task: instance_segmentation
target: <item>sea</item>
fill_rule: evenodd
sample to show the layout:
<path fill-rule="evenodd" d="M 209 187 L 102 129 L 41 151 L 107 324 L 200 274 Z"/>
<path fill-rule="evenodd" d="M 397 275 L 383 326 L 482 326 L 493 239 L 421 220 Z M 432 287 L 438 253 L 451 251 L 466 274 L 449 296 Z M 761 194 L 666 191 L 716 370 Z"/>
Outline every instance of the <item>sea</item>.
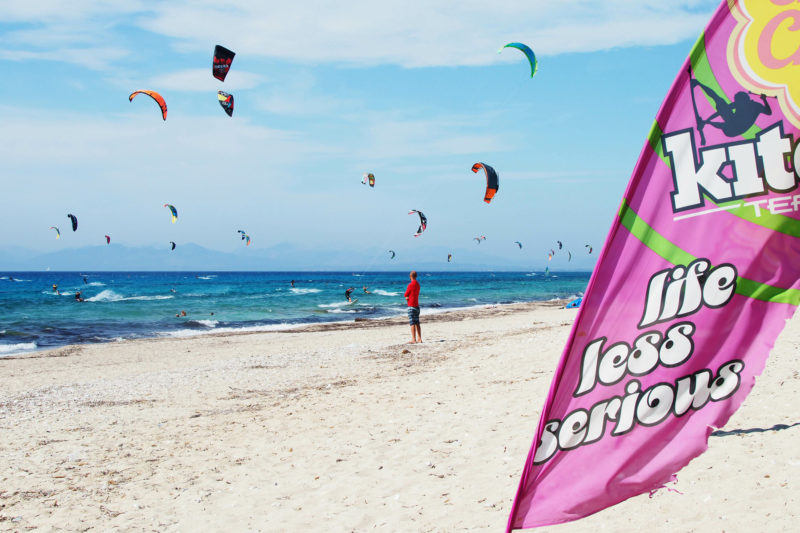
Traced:
<path fill-rule="evenodd" d="M 408 282 L 408 272 L 302 272 L 0 272 L 0 357 L 74 344 L 114 342 L 126 339 L 193 336 L 217 332 L 266 331 L 324 322 L 352 321 L 356 318 L 379 319 L 405 315 L 406 305 L 403 295 Z M 419 274 L 421 315 L 456 309 L 510 303 L 574 298 L 582 295 L 588 283 L 589 272 L 432 272 Z M 348 304 L 344 290 L 354 287 L 351 298 L 358 300 Z M 84 301 L 78 302 L 74 296 L 79 290 Z"/>

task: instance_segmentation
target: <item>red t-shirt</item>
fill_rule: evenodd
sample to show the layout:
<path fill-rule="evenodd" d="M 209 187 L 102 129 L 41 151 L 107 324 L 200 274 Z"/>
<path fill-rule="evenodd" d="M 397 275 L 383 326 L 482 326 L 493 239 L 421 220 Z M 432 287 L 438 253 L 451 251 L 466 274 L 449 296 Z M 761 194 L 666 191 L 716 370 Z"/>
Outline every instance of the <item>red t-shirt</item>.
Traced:
<path fill-rule="evenodd" d="M 420 285 L 417 280 L 412 280 L 408 285 L 404 295 L 408 300 L 408 307 L 419 307 L 419 301 Z"/>

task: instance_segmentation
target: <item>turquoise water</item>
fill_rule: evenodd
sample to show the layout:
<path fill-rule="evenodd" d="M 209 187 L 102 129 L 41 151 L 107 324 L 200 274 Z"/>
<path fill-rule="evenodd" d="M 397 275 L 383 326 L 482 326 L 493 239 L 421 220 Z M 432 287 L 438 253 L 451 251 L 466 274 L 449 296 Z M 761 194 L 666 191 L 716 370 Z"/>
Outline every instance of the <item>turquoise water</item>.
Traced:
<path fill-rule="evenodd" d="M 287 325 L 397 316 L 405 313 L 404 291 L 408 281 L 408 272 L 384 272 L 357 274 L 346 272 L 84 272 L 7 272 L 0 275 L 0 356 L 71 344 L 105 342 L 123 339 L 166 336 L 184 336 L 223 331 L 275 329 Z M 459 307 L 574 297 L 583 293 L 589 279 L 589 273 L 572 273 L 480 272 L 420 273 L 422 314 Z M 344 293 L 348 287 L 355 287 L 352 298 L 359 298 L 354 304 L 347 304 Z M 76 291 L 81 291 L 84 303 L 75 300 Z M 59 295 L 52 289 L 57 283 Z M 362 292 L 366 284 L 370 294 Z"/>

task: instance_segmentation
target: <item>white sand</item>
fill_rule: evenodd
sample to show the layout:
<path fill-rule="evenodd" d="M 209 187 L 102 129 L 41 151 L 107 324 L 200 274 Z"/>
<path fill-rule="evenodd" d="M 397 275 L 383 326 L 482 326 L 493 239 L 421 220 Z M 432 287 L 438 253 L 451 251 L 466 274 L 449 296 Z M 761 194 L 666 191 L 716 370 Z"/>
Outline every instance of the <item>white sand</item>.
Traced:
<path fill-rule="evenodd" d="M 63 348 L 0 361 L 0 530 L 251 531 L 502 531 L 550 381 L 576 312 L 547 305 L 522 304 L 458 312 L 423 320 L 424 345 L 404 346 L 410 330 L 401 320 L 306 328 L 299 331 L 136 341 Z M 646 494 L 580 521 L 539 531 L 796 531 L 800 510 L 800 412 L 800 378 L 797 348 L 800 343 L 800 321 L 788 326 L 751 396 L 725 429 L 736 433 L 710 437 L 710 449 L 678 474 L 680 494 L 663 490 L 650 499 Z"/>

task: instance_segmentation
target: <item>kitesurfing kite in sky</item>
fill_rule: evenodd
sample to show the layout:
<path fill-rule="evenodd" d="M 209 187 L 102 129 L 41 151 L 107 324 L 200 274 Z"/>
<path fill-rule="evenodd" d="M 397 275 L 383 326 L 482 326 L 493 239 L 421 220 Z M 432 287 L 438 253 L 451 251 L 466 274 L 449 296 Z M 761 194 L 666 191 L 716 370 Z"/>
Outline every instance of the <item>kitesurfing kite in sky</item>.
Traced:
<path fill-rule="evenodd" d="M 241 237 L 241 240 L 245 240 L 246 235 L 246 231 L 242 230 L 237 230 L 237 233 L 239 233 Z"/>
<path fill-rule="evenodd" d="M 110 241 L 111 239 L 109 235 L 105 235 L 105 238 L 107 242 L 107 244 L 110 244 Z"/>
<path fill-rule="evenodd" d="M 396 255 L 395 251 L 391 250 L 389 250 L 389 252 L 391 255 L 390 259 L 394 259 Z"/>
<path fill-rule="evenodd" d="M 562 241 L 557 241 L 558 248 L 560 251 L 563 247 Z"/>
<path fill-rule="evenodd" d="M 223 91 L 218 91 L 218 99 L 220 105 L 229 117 L 233 117 L 232 116 L 234 109 L 234 98 L 232 94 L 227 93 Z"/>
<path fill-rule="evenodd" d="M 497 52 L 501 53 L 503 49 L 511 47 L 519 50 L 524 53 L 528 60 L 530 64 L 531 70 L 531 78 L 536 74 L 538 67 L 538 63 L 534 53 L 531 48 L 524 44 L 516 42 L 511 42 L 506 45 Z"/>
<path fill-rule="evenodd" d="M 519 246 L 519 249 L 522 249 L 522 243 L 519 241 L 515 241 L 513 242 Z"/>
<path fill-rule="evenodd" d="M 167 106 L 165 101 L 162 96 L 158 93 L 154 91 L 148 90 L 137 90 L 129 95 L 129 101 L 133 102 L 133 100 L 137 94 L 144 94 L 152 98 L 159 106 L 161 110 L 163 120 L 165 121 L 167 117 Z"/>
<path fill-rule="evenodd" d="M 361 183 L 364 184 L 369 184 L 369 186 L 374 188 L 375 182 L 375 178 L 374 174 L 370 173 L 364 173 L 362 179 Z"/>
<path fill-rule="evenodd" d="M 251 240 L 250 236 L 245 234 L 243 237 L 243 240 L 246 240 L 246 246 L 249 246 L 251 242 Z"/>
<path fill-rule="evenodd" d="M 52 226 L 48 228 L 56 231 L 56 239 L 60 239 L 60 231 L 58 227 L 57 227 Z"/>
<path fill-rule="evenodd" d="M 170 210 L 173 224 L 176 223 L 176 222 L 178 218 L 178 214 L 176 209 L 173 205 L 169 204 L 164 204 L 163 207 L 167 208 Z"/>
<path fill-rule="evenodd" d="M 447 258 L 448 263 L 451 262 L 453 256 L 451 255 L 453 254 L 448 254 L 448 260 Z"/>
<path fill-rule="evenodd" d="M 593 250 L 592 246 L 588 244 L 586 244 L 585 247 L 588 248 L 588 253 L 591 254 Z"/>
<path fill-rule="evenodd" d="M 171 249 L 171 250 L 175 250 L 176 246 L 176 243 L 174 241 L 170 241 Z"/>
<path fill-rule="evenodd" d="M 499 189 L 499 179 L 495 170 L 490 166 L 480 162 L 474 164 L 472 167 L 472 171 L 476 174 L 480 168 L 484 169 L 486 176 L 486 190 L 484 200 L 486 203 L 490 203 L 492 199 Z"/>
<path fill-rule="evenodd" d="M 416 210 L 412 210 L 408 213 L 409 215 L 417 213 L 420 219 L 420 224 L 417 231 L 414 235 L 414 237 L 418 237 L 426 230 L 427 226 L 427 219 L 425 215 L 420 211 Z"/>
<path fill-rule="evenodd" d="M 77 230 L 78 226 L 78 221 L 76 216 L 72 214 L 68 214 L 67 217 L 71 220 L 71 224 L 73 232 Z"/>
<path fill-rule="evenodd" d="M 217 79 L 224 81 L 230 69 L 233 60 L 236 53 L 220 45 L 215 46 L 212 68 L 212 75 Z"/>

